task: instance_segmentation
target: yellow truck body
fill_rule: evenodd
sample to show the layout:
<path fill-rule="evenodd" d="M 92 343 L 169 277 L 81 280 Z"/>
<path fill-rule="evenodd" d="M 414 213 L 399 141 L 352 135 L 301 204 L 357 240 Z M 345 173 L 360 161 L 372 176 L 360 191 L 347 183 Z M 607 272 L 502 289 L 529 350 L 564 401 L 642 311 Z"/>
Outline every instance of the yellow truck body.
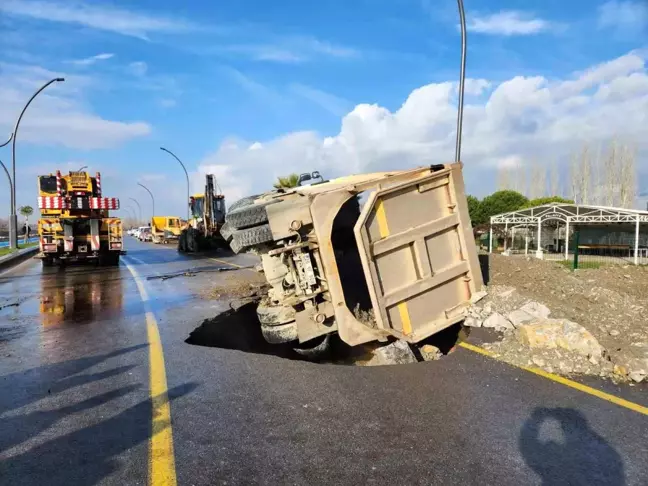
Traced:
<path fill-rule="evenodd" d="M 100 172 L 93 178 L 86 172 L 70 172 L 64 176 L 59 170 L 54 174 L 38 176 L 38 207 L 42 216 L 38 221 L 38 231 L 40 251 L 37 257 L 41 259 L 45 266 L 72 260 L 95 260 L 107 265 L 118 265 L 120 255 L 124 254 L 122 222 L 120 218 L 110 216 L 109 211 L 119 209 L 119 199 L 102 196 Z"/>
<path fill-rule="evenodd" d="M 181 221 L 179 217 L 173 216 L 153 216 L 151 219 L 151 227 L 152 241 L 157 244 L 166 243 L 169 241 L 176 240 L 179 238 L 181 231 Z"/>

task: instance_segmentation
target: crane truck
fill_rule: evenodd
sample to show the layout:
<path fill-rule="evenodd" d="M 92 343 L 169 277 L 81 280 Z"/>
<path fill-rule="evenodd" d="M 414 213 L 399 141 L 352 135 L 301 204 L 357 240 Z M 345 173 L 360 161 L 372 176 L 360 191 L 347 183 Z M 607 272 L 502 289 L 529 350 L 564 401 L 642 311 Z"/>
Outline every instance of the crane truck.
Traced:
<path fill-rule="evenodd" d="M 66 176 L 58 171 L 54 174 L 38 176 L 38 207 L 42 216 L 38 221 L 39 252 L 36 257 L 42 260 L 42 266 L 50 266 L 56 263 L 62 264 L 67 261 L 95 261 L 102 265 L 115 266 L 119 264 L 120 255 L 124 254 L 122 222 L 120 218 L 110 216 L 109 210 L 119 210 L 119 199 L 111 197 L 102 197 L 101 176 L 98 171 L 94 177 L 83 171 L 69 172 Z"/>
<path fill-rule="evenodd" d="M 228 246 L 221 233 L 221 229 L 225 221 L 226 208 L 224 195 L 219 193 L 215 189 L 214 176 L 207 173 L 204 193 L 195 194 L 189 199 L 190 217 L 185 228 L 183 228 L 178 239 L 178 252 L 198 252 Z"/>

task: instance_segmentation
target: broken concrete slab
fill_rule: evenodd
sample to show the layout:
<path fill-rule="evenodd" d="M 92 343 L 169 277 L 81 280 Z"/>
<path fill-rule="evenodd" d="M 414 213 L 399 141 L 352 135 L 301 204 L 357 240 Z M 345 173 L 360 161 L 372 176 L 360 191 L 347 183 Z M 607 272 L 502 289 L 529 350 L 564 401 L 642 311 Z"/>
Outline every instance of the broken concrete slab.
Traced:
<path fill-rule="evenodd" d="M 605 350 L 598 342 L 594 336 L 582 326 L 578 324 L 565 319 L 543 319 L 530 324 L 523 324 L 516 330 L 516 335 L 519 342 L 531 348 L 541 348 L 554 349 L 559 348 L 574 352 L 582 356 L 598 359 L 603 357 Z"/>
<path fill-rule="evenodd" d="M 472 316 L 468 316 L 464 321 L 464 326 L 471 327 L 481 327 L 482 325 L 482 321 Z"/>
<path fill-rule="evenodd" d="M 521 309 L 517 309 L 507 314 L 507 317 L 511 322 L 516 329 L 523 324 L 531 323 L 537 320 L 537 318 L 528 313 Z"/>
<path fill-rule="evenodd" d="M 513 324 L 504 316 L 496 312 L 494 312 L 487 318 L 483 321 L 482 326 L 488 328 L 493 328 L 497 330 L 513 330 L 514 328 Z"/>
<path fill-rule="evenodd" d="M 548 319 L 551 312 L 549 308 L 543 304 L 533 301 L 521 306 L 520 310 L 534 317 L 544 319 Z"/>
<path fill-rule="evenodd" d="M 416 363 L 417 360 L 408 343 L 402 340 L 399 340 L 384 346 L 377 347 L 370 352 L 369 358 L 357 363 L 362 366 L 377 366 L 401 364 Z"/>
<path fill-rule="evenodd" d="M 434 345 L 426 344 L 420 348 L 421 355 L 425 361 L 432 361 L 440 359 L 443 355 L 440 349 Z"/>

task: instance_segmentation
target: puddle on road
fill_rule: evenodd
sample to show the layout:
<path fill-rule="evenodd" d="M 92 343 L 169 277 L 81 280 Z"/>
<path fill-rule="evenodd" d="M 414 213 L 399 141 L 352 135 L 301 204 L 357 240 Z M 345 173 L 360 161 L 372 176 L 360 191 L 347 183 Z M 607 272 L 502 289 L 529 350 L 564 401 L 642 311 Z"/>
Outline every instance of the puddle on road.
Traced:
<path fill-rule="evenodd" d="M 377 351 L 389 344 L 375 342 L 351 347 L 342 342 L 336 334 L 331 335 L 328 349 L 316 357 L 307 358 L 295 351 L 289 343 L 279 344 L 270 344 L 263 337 L 256 312 L 257 301 L 250 301 L 237 308 L 226 311 L 212 318 L 204 320 L 201 325 L 192 331 L 185 342 L 189 344 L 235 350 L 255 354 L 261 354 L 299 361 L 309 361 L 313 363 L 358 366 L 366 366 L 399 364 L 403 361 L 399 356 L 376 360 Z M 427 344 L 437 347 L 443 356 L 453 352 L 458 342 L 467 338 L 466 332 L 461 325 L 457 324 L 421 342 L 411 350 L 411 361 L 405 356 L 405 362 L 426 361 L 418 348 Z"/>

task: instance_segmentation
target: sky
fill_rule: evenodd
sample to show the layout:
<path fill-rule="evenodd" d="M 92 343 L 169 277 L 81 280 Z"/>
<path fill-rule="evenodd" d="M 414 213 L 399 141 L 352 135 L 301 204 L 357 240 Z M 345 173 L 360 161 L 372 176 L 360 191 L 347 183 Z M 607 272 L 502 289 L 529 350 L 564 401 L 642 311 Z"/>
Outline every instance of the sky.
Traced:
<path fill-rule="evenodd" d="M 16 152 L 17 203 L 36 206 L 36 175 L 88 167 L 91 172 L 101 171 L 104 196 L 120 197 L 126 216 L 140 203 L 145 218 L 151 215 L 151 198 L 137 183 L 144 184 L 154 193 L 157 214 L 184 215 L 187 184 L 181 166 L 159 147 L 173 151 L 187 165 L 193 192 L 201 190 L 205 173 L 214 173 L 228 201 L 269 189 L 276 176 L 318 170 L 328 179 L 350 173 L 400 169 L 453 161 L 460 47 L 456 0 L 405 0 L 235 1 L 116 0 L 103 2 L 68 0 L 1 0 L 0 9 L 0 144 L 8 137 L 24 103 L 38 87 L 53 77 L 63 76 L 67 81 L 51 85 L 30 105 L 19 128 Z M 636 148 L 640 192 L 648 192 L 648 0 L 465 0 L 468 30 L 467 82 L 462 155 L 467 191 L 481 197 L 495 190 L 500 167 L 556 163 L 565 179 L 571 153 L 617 139 Z M 0 172 L 0 216 L 9 213 L 9 185 Z M 12 151 L 0 147 L 0 160 L 10 165 Z"/>

